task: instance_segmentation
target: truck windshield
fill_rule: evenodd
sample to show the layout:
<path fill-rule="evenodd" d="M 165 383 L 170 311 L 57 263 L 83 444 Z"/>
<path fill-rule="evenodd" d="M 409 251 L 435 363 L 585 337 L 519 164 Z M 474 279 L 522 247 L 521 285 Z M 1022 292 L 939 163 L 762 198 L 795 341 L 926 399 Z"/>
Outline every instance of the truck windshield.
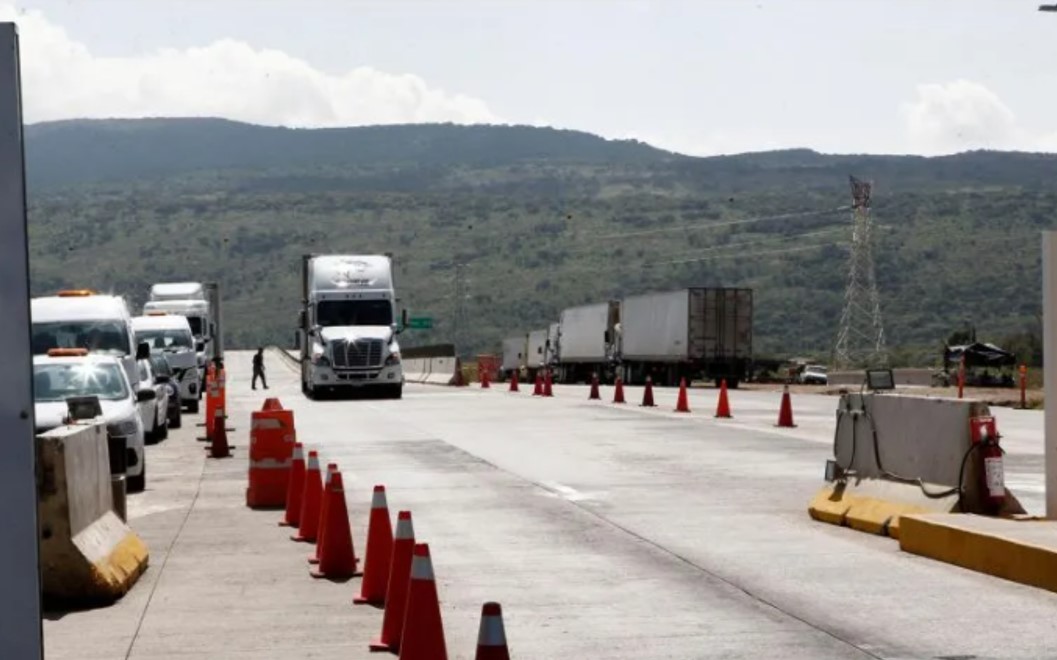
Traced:
<path fill-rule="evenodd" d="M 52 348 L 85 348 L 93 352 L 109 353 L 119 355 L 125 355 L 130 353 L 129 337 L 125 326 L 119 321 L 74 321 L 69 322 L 52 322 L 32 323 L 32 350 L 35 355 L 44 355 Z"/>
<path fill-rule="evenodd" d="M 392 324 L 393 317 L 391 303 L 387 300 L 342 300 L 338 301 L 322 301 L 318 303 L 316 313 L 317 324 L 325 327 L 344 326 L 387 326 Z"/>
<path fill-rule="evenodd" d="M 181 348 L 192 349 L 194 344 L 192 334 L 186 330 L 174 329 L 153 329 L 149 330 L 137 330 L 135 334 L 137 343 L 148 343 L 153 350 L 168 350 L 175 351 Z"/>
<path fill-rule="evenodd" d="M 105 400 L 119 400 L 127 397 L 128 393 L 122 371 L 115 364 L 94 364 L 78 363 L 76 364 L 56 364 L 34 365 L 34 399 L 39 402 L 64 400 L 69 397 L 94 395 Z"/>

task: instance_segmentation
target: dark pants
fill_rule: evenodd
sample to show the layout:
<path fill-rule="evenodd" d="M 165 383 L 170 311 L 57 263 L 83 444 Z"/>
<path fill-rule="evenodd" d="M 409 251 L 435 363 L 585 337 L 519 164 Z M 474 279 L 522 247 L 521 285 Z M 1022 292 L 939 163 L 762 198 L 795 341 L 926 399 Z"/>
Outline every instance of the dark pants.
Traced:
<path fill-rule="evenodd" d="M 265 373 L 263 369 L 254 369 L 252 381 L 252 389 L 256 389 L 256 386 L 258 378 L 261 380 L 264 389 L 268 389 Z"/>

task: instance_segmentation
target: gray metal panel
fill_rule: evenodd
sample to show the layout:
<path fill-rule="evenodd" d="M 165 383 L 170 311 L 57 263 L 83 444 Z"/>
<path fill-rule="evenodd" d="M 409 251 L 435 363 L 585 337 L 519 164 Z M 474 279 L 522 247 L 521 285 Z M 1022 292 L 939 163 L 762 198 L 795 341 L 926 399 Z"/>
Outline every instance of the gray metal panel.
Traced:
<path fill-rule="evenodd" d="M 696 359 L 751 358 L 752 320 L 752 290 L 727 288 L 692 288 L 690 292 L 690 356 Z"/>
<path fill-rule="evenodd" d="M 549 328 L 548 337 L 549 345 L 545 352 L 546 361 L 548 365 L 557 362 L 560 358 L 560 323 L 552 323 Z"/>
<path fill-rule="evenodd" d="M 501 368 L 506 371 L 517 369 L 523 364 L 526 342 L 526 335 L 522 335 L 514 337 L 508 338 L 503 341 L 503 358 Z"/>
<path fill-rule="evenodd" d="M 561 361 L 565 363 L 586 362 L 600 362 L 606 358 L 605 337 L 609 319 L 609 303 L 601 303 L 565 309 L 561 314 L 560 324 L 561 328 Z"/>
<path fill-rule="evenodd" d="M 548 333 L 548 329 L 535 330 L 530 332 L 528 338 L 528 349 L 525 361 L 526 366 L 530 368 L 537 368 L 544 365 L 544 354 Z"/>
<path fill-rule="evenodd" d="M 36 659 L 42 657 L 42 643 L 33 402 L 30 339 L 29 277 L 17 29 L 13 23 L 0 23 L 0 254 L 0 306 L 5 311 L 0 318 L 0 343 L 6 353 L 5 366 L 0 371 L 0 428 L 4 429 L 4 450 L 0 455 L 0 518 L 4 526 L 0 539 L 0 641 L 0 658 Z"/>
<path fill-rule="evenodd" d="M 624 299 L 622 310 L 623 359 L 635 360 L 674 361 L 686 360 L 689 350 L 689 290 L 683 289 L 678 291 L 631 296 Z"/>

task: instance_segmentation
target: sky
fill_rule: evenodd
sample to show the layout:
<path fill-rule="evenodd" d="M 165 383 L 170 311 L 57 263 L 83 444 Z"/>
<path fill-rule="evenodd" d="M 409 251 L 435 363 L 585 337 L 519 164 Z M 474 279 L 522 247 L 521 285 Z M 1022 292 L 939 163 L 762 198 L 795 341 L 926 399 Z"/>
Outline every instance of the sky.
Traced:
<path fill-rule="evenodd" d="M 359 2 L 352 0 L 31 0 L 0 4 L 0 20 L 15 20 L 20 32 L 26 122 L 88 117 L 213 116 L 261 124 L 312 127 L 424 122 L 526 124 L 583 130 L 616 139 L 637 139 L 681 153 L 704 155 L 805 147 L 828 153 L 908 153 L 934 155 L 980 148 L 1057 152 L 1057 13 L 1038 13 L 1039 0 L 532 0 Z"/>

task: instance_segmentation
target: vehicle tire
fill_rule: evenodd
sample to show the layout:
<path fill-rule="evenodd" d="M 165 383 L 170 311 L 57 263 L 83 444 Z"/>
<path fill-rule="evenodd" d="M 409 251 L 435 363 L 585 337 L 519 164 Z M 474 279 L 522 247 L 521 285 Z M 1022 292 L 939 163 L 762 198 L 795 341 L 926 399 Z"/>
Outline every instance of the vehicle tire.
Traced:
<path fill-rule="evenodd" d="M 403 385 L 393 385 L 391 386 L 387 386 L 387 398 L 397 400 L 402 399 L 402 395 Z"/>
<path fill-rule="evenodd" d="M 738 379 L 732 379 L 732 380 L 728 382 L 728 387 L 731 389 L 737 390 L 739 388 L 740 382 Z"/>
<path fill-rule="evenodd" d="M 193 400 L 187 404 L 187 411 L 191 414 L 197 414 L 199 411 L 199 401 L 197 400 Z"/>
<path fill-rule="evenodd" d="M 146 475 L 146 461 L 144 455 L 144 459 L 141 473 L 137 476 L 126 476 L 126 486 L 127 492 L 137 493 L 145 491 Z"/>
<path fill-rule="evenodd" d="M 155 442 L 162 441 L 167 439 L 169 434 L 169 421 L 170 420 L 166 419 L 163 425 L 159 429 L 155 428 Z"/>
<path fill-rule="evenodd" d="M 177 406 L 175 410 L 175 414 L 169 421 L 169 428 L 178 429 L 182 427 L 182 406 Z"/>

